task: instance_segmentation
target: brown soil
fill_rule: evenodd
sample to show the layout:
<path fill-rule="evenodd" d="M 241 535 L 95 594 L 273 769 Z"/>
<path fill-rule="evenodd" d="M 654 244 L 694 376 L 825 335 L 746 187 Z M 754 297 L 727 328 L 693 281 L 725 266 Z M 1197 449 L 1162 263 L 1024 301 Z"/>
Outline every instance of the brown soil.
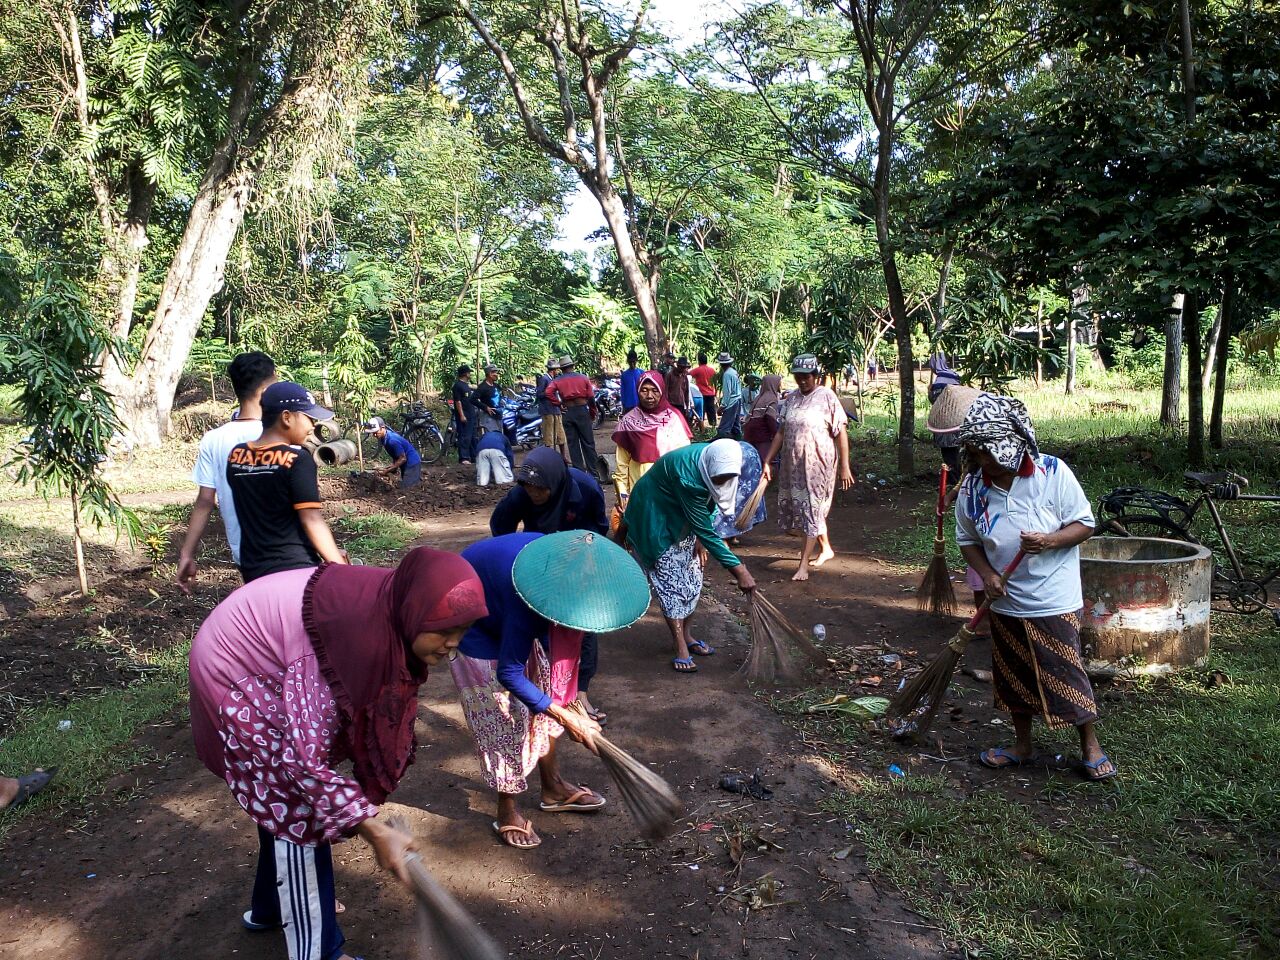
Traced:
<path fill-rule="evenodd" d="M 720 649 L 691 677 L 672 672 L 666 629 L 653 613 L 630 630 L 604 638 L 594 700 L 610 713 L 609 736 L 660 770 L 685 800 L 688 816 L 675 838 L 653 846 L 640 842 L 597 761 L 573 743 L 561 750 L 567 776 L 596 785 L 611 801 L 607 811 L 595 817 L 536 813 L 536 785 L 525 799 L 545 843 L 534 852 L 501 847 L 492 835 L 493 799 L 483 788 L 452 682 L 442 670 L 424 686 L 418 727 L 423 749 L 395 797 L 421 837 L 427 863 L 515 958 L 616 958 L 841 957 L 891 960 L 954 955 L 938 933 L 873 883 L 859 854 L 833 858 L 856 842 L 855 828 L 822 807 L 838 776 L 813 748 L 750 691 L 736 671 L 745 658 L 744 603 L 721 570 L 711 571 L 712 590 L 696 620 L 698 633 Z M 4 884 L 0 891 L 0 956 L 73 960 L 119 955 L 142 958 L 284 957 L 280 935 L 241 931 L 256 855 L 256 834 L 225 789 L 195 760 L 184 716 L 147 731 L 149 754 L 164 758 L 116 778 L 103 794 L 137 787 L 125 804 L 89 812 L 83 825 L 32 820 L 12 830 L 4 854 Z M 842 497 L 833 514 L 833 541 L 841 554 L 803 586 L 790 583 L 797 543 L 768 528 L 749 534 L 741 550 L 764 591 L 801 625 L 824 622 L 829 643 L 925 655 L 952 631 L 915 613 L 911 581 L 861 551 L 873 536 L 896 523 L 919 495 L 864 488 Z M 486 533 L 488 507 L 501 492 L 476 490 L 459 467 L 431 468 L 424 490 L 363 493 L 343 481 L 325 481 L 331 509 L 395 510 L 417 521 L 426 543 L 456 550 Z M 377 871 L 367 847 L 357 840 L 336 848 L 339 895 L 349 908 L 342 920 L 352 953 L 373 959 L 414 956 L 412 914 L 406 893 Z M 104 584 L 97 602 L 117 605 L 95 616 L 121 616 L 122 632 L 138 644 L 178 640 L 229 585 L 226 577 L 205 581 L 193 602 L 180 597 L 139 575 Z M 717 788 L 722 773 L 759 768 L 775 797 L 752 801 Z M 780 882 L 772 904 L 748 910 L 745 890 L 766 877 Z M 964 725 L 940 724 L 952 753 L 980 741 Z M 737 864 L 729 852 L 745 837 L 745 854 Z M 92 626 L 84 621 L 60 634 L 65 638 Z M 979 728 L 984 710 L 963 708 Z M 8 657 L 15 634 L 11 630 L 0 642 Z M 928 763 L 903 756 L 909 770 Z"/>

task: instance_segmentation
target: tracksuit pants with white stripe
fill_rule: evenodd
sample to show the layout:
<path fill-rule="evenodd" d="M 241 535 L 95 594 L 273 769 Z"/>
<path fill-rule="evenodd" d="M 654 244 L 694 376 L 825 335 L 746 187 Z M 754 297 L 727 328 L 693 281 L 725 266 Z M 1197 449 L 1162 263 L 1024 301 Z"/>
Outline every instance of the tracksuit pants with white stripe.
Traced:
<path fill-rule="evenodd" d="M 256 924 L 282 926 L 286 938 L 289 960 L 334 960 L 341 956 L 345 938 L 336 922 L 334 878 L 330 843 L 305 846 L 274 837 L 259 826 L 258 831 L 260 847 L 250 918 Z"/>

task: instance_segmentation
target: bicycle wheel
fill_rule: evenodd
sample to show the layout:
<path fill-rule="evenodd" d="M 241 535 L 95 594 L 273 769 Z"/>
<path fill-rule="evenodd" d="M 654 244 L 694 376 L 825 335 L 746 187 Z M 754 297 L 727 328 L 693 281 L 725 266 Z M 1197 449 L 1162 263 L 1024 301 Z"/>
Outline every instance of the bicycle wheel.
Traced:
<path fill-rule="evenodd" d="M 425 426 L 417 430 L 414 437 L 411 441 L 419 451 L 424 463 L 433 464 L 440 460 L 446 449 L 446 444 L 438 428 L 433 426 Z"/>

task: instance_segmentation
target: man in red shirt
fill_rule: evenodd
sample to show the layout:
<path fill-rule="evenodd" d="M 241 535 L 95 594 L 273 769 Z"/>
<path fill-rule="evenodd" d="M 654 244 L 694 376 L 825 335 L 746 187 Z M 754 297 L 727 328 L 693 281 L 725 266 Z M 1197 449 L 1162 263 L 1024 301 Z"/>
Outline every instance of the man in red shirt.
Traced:
<path fill-rule="evenodd" d="M 704 353 L 698 353 L 698 359 L 699 365 L 689 372 L 693 378 L 702 398 L 704 413 L 704 419 L 709 426 L 716 427 L 716 392 L 714 381 L 717 371 L 708 364 L 708 356 Z"/>
<path fill-rule="evenodd" d="M 593 433 L 595 387 L 590 379 L 574 369 L 574 359 L 568 355 L 560 359 L 561 374 L 552 381 L 545 391 L 546 398 L 563 410 L 563 425 L 573 465 L 595 477 L 597 456 Z"/>

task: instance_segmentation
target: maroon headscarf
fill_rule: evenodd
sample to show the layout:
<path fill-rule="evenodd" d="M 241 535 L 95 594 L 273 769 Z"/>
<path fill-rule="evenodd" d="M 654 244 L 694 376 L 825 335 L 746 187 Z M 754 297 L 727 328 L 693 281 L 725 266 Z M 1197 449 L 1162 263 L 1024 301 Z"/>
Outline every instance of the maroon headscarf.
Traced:
<path fill-rule="evenodd" d="M 311 577 L 304 592 L 302 616 L 321 669 L 347 724 L 334 749 L 333 763 L 351 758 L 355 777 L 372 803 L 381 804 L 397 785 L 414 758 L 417 690 L 427 677 L 427 667 L 412 653 L 412 641 L 422 632 L 445 631 L 487 616 L 483 586 L 472 567 L 460 556 L 423 547 L 409 552 L 395 570 L 374 567 L 325 564 Z"/>
<path fill-rule="evenodd" d="M 632 458 L 641 463 L 654 463 L 667 452 L 688 445 L 692 435 L 689 426 L 682 415 L 669 404 L 664 378 L 656 371 L 648 371 L 638 379 L 637 388 L 648 381 L 659 390 L 660 397 L 658 405 L 653 412 L 647 412 L 637 405 L 621 417 L 612 438 L 618 447 L 625 449 Z"/>

